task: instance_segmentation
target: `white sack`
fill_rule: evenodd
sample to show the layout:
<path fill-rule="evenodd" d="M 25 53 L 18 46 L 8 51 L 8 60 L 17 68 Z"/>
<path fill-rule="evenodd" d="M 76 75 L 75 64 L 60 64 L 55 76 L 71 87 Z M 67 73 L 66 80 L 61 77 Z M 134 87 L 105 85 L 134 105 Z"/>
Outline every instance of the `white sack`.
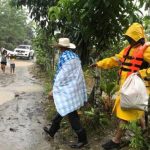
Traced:
<path fill-rule="evenodd" d="M 121 96 L 120 104 L 122 109 L 129 109 L 142 110 L 147 111 L 148 107 L 148 102 L 149 96 L 147 92 L 147 89 L 146 89 L 144 81 L 135 73 L 132 73 L 132 74 L 128 76 L 128 77 L 124 83 L 122 87 L 120 92 Z"/>

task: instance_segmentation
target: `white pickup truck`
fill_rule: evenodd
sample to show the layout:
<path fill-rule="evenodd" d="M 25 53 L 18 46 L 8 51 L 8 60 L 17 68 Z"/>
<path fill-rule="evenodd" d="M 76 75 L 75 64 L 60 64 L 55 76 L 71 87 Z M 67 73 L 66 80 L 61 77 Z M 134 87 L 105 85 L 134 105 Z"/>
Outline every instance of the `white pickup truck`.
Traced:
<path fill-rule="evenodd" d="M 32 58 L 33 60 L 34 55 L 34 51 L 31 46 L 32 45 L 19 45 L 18 47 L 14 49 L 14 50 L 16 57 L 27 58 L 28 59 Z"/>

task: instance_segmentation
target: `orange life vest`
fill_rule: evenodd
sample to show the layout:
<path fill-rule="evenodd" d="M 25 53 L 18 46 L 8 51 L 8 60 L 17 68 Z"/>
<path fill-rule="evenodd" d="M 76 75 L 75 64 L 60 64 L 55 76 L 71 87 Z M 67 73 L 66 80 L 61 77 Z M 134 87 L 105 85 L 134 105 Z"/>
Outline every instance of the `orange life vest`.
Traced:
<path fill-rule="evenodd" d="M 131 57 L 129 54 L 130 52 L 131 46 L 127 46 L 124 51 L 123 58 L 119 61 L 121 61 L 122 66 L 120 70 L 120 75 L 122 71 L 124 71 L 128 72 L 127 75 L 128 77 L 131 73 L 136 72 L 141 69 L 141 67 L 144 61 L 143 56 L 144 52 L 148 46 L 147 44 L 143 44 L 145 45 L 141 45 L 135 48 Z M 126 60 L 130 60 L 130 62 L 126 62 Z M 128 68 L 126 67 L 127 65 L 128 67 Z"/>

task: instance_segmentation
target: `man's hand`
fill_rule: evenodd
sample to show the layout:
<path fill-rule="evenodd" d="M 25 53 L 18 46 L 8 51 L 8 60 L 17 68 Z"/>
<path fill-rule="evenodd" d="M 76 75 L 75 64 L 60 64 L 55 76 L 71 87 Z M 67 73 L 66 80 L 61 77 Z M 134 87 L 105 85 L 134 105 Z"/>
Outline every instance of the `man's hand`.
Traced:
<path fill-rule="evenodd" d="M 53 99 L 53 91 L 50 91 L 48 94 L 48 98 L 49 100 Z"/>
<path fill-rule="evenodd" d="M 97 67 L 97 64 L 92 64 L 88 67 L 90 68 L 94 68 Z"/>

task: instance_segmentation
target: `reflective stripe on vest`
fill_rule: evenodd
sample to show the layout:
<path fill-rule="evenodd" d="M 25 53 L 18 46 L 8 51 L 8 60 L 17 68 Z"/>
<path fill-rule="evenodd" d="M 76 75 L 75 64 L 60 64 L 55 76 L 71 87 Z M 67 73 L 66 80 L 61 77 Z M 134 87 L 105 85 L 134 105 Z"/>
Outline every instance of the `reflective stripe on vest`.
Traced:
<path fill-rule="evenodd" d="M 136 48 L 135 47 L 132 55 L 131 57 L 128 53 L 130 53 L 129 50 L 130 50 L 130 46 L 126 47 L 124 51 L 123 58 L 121 59 L 122 65 L 121 70 L 120 68 L 120 72 L 123 71 L 124 71 L 128 72 L 127 76 L 129 76 L 131 73 L 136 72 L 139 70 L 140 70 L 140 68 L 143 62 L 143 56 L 144 52 L 148 46 L 149 45 L 145 44 L 143 46 L 141 45 Z M 126 62 L 126 60 L 130 60 L 130 62 Z M 128 68 L 125 67 L 128 66 Z"/>

